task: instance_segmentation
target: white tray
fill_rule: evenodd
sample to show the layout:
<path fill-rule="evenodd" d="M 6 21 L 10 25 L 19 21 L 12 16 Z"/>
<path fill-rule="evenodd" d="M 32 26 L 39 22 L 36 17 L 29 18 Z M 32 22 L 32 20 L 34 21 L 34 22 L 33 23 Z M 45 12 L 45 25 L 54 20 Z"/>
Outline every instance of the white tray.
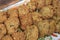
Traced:
<path fill-rule="evenodd" d="M 29 0 L 20 0 L 20 1 L 7 7 L 0 10 L 1 11 L 5 11 L 13 7 L 15 7 L 19 6 L 23 4 L 27 4 L 27 3 L 31 1 Z"/>

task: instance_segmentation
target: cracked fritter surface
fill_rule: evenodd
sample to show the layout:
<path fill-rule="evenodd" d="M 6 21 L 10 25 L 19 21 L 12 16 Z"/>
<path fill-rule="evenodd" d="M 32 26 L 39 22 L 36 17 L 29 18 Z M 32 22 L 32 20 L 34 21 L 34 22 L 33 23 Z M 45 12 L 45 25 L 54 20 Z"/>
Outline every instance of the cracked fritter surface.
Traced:
<path fill-rule="evenodd" d="M 44 17 L 46 19 L 47 18 L 51 18 L 52 17 L 54 13 L 53 12 L 53 7 L 49 5 L 50 6 L 46 6 L 41 9 L 40 13 L 43 19 Z"/>
<path fill-rule="evenodd" d="M 8 31 L 8 34 L 10 34 L 14 33 L 19 26 L 19 22 L 18 18 L 14 17 L 15 18 L 7 18 L 9 19 L 5 21 L 5 24 Z"/>
<path fill-rule="evenodd" d="M 48 32 L 49 30 L 49 21 L 47 20 L 43 20 L 38 23 L 39 35 L 40 33 L 39 37 L 43 37 L 49 34 Z"/>
<path fill-rule="evenodd" d="M 32 23 L 31 13 L 28 13 L 28 9 L 27 9 L 25 7 L 19 8 L 19 18 L 21 23 L 21 27 L 24 31 L 27 25 L 31 25 Z M 24 8 L 24 9 L 23 10 L 23 8 Z M 21 10 L 23 11 L 20 11 Z"/>
<path fill-rule="evenodd" d="M 40 20 L 42 20 L 40 17 L 42 16 L 37 12 L 33 12 L 32 11 L 31 16 L 32 14 L 33 24 L 37 25 Z"/>
<path fill-rule="evenodd" d="M 27 40 L 37 40 L 38 38 L 38 31 L 37 26 L 33 25 L 29 26 L 27 26 L 25 31 L 26 39 Z"/>

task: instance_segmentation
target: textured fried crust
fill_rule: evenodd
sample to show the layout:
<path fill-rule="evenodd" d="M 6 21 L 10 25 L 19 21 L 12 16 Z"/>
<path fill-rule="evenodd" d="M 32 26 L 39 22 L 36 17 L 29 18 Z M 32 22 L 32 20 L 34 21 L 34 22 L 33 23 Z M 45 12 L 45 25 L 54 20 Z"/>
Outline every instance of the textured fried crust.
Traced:
<path fill-rule="evenodd" d="M 48 20 L 43 20 L 38 23 L 39 35 L 40 33 L 39 37 L 43 37 L 49 34 L 48 32 L 49 30 L 49 24 Z"/>
<path fill-rule="evenodd" d="M 36 3 L 34 2 L 29 2 L 26 6 L 28 7 L 30 12 L 34 11 L 36 8 Z"/>
<path fill-rule="evenodd" d="M 0 24 L 0 40 L 6 33 L 6 29 L 4 24 Z"/>
<path fill-rule="evenodd" d="M 44 7 L 45 4 L 45 0 L 38 0 L 37 3 L 37 8 L 40 9 L 40 8 Z"/>
<path fill-rule="evenodd" d="M 25 29 L 27 25 L 31 25 L 32 24 L 32 20 L 31 15 L 30 13 L 23 15 L 19 18 L 21 18 L 21 28 L 24 29 Z"/>
<path fill-rule="evenodd" d="M 21 22 L 21 27 L 24 31 L 27 25 L 31 25 L 32 23 L 31 13 L 28 13 L 28 9 L 27 9 L 25 7 L 19 8 L 19 18 Z M 23 8 L 24 8 L 24 9 L 23 10 Z M 21 10 L 23 11 L 20 11 Z"/>
<path fill-rule="evenodd" d="M 40 17 L 42 16 L 37 12 L 32 12 L 31 14 L 32 16 L 33 22 L 36 26 L 40 20 L 42 20 Z"/>
<path fill-rule="evenodd" d="M 1 12 L 0 10 L 0 23 L 2 23 L 7 20 L 7 17 L 6 12 Z"/>
<path fill-rule="evenodd" d="M 52 6 L 48 5 L 50 6 L 46 6 L 41 9 L 40 13 L 42 17 L 46 19 L 47 18 L 51 18 L 52 17 L 54 13 L 53 12 Z"/>
<path fill-rule="evenodd" d="M 0 40 L 13 40 L 11 36 L 9 35 L 7 35 L 1 38 L 3 39 Z"/>
<path fill-rule="evenodd" d="M 30 12 L 32 12 L 36 9 L 37 1 L 38 0 L 30 0 L 30 2 L 26 5 L 29 9 Z"/>
<path fill-rule="evenodd" d="M 18 13 L 17 9 L 10 9 L 7 11 L 8 17 L 18 17 Z"/>
<path fill-rule="evenodd" d="M 21 15 L 29 13 L 28 7 L 26 5 L 23 5 L 19 6 L 18 10 L 19 12 L 19 16 L 21 16 Z"/>
<path fill-rule="evenodd" d="M 37 40 L 38 38 L 38 31 L 37 26 L 33 25 L 29 26 L 27 26 L 25 31 L 26 39 L 27 40 Z"/>
<path fill-rule="evenodd" d="M 18 18 L 14 17 L 15 18 L 7 18 L 9 19 L 5 21 L 5 24 L 9 34 L 11 34 L 15 32 L 19 25 L 19 21 Z"/>
<path fill-rule="evenodd" d="M 45 0 L 45 5 L 49 5 L 52 4 L 52 0 Z"/>
<path fill-rule="evenodd" d="M 13 39 L 16 40 L 25 40 L 25 37 L 24 32 L 16 32 L 12 34 Z"/>

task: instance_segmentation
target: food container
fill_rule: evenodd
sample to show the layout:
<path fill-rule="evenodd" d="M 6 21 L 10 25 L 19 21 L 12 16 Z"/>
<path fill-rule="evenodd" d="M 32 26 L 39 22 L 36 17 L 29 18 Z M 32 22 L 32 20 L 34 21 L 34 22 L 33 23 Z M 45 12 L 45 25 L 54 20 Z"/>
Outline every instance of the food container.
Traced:
<path fill-rule="evenodd" d="M 5 11 L 11 8 L 16 7 L 17 7 L 23 4 L 27 4 L 30 0 L 26 1 L 28 0 L 21 0 L 19 1 L 14 4 L 8 5 L 7 7 L 0 9 L 0 11 Z"/>

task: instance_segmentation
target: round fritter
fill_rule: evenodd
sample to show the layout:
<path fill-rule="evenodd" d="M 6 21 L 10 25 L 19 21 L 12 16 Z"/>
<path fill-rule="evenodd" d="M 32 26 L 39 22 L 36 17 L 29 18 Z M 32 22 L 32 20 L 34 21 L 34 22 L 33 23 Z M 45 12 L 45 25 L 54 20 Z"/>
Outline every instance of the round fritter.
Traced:
<path fill-rule="evenodd" d="M 19 21 L 18 18 L 14 17 L 12 18 L 7 18 L 9 19 L 5 21 L 5 24 L 9 34 L 11 34 L 15 32 L 19 25 Z"/>
<path fill-rule="evenodd" d="M 42 16 L 37 12 L 33 12 L 31 13 L 33 21 L 33 22 L 36 26 L 40 20 L 43 20 L 39 17 Z"/>
<path fill-rule="evenodd" d="M 56 32 L 59 33 L 60 33 L 60 20 L 58 23 L 57 21 L 56 28 Z"/>
<path fill-rule="evenodd" d="M 52 4 L 52 0 L 45 0 L 45 4 L 48 5 Z"/>
<path fill-rule="evenodd" d="M 3 39 L 0 40 L 13 40 L 11 36 L 9 35 L 7 35 L 1 38 Z"/>
<path fill-rule="evenodd" d="M 37 40 L 38 38 L 38 30 L 37 26 L 33 25 L 29 26 L 27 26 L 25 31 L 26 39 L 27 40 Z"/>
<path fill-rule="evenodd" d="M 42 17 L 46 19 L 47 18 L 51 18 L 52 17 L 54 13 L 53 12 L 52 6 L 48 5 L 50 6 L 46 6 L 41 9 L 40 13 Z"/>
<path fill-rule="evenodd" d="M 0 40 L 6 33 L 6 29 L 4 24 L 0 24 Z"/>
<path fill-rule="evenodd" d="M 37 8 L 39 9 L 43 7 L 44 7 L 45 3 L 45 0 L 37 0 Z"/>
<path fill-rule="evenodd" d="M 24 32 L 16 32 L 12 34 L 13 39 L 16 40 L 25 40 L 25 37 Z"/>
<path fill-rule="evenodd" d="M 7 17 L 6 12 L 0 12 L 0 23 L 1 23 L 5 21 L 6 21 Z"/>
<path fill-rule="evenodd" d="M 56 22 L 54 20 L 50 20 L 50 25 L 49 30 L 49 34 L 53 34 L 55 31 L 56 26 Z"/>
<path fill-rule="evenodd" d="M 18 17 L 18 13 L 17 9 L 12 9 L 14 8 L 10 9 L 7 11 L 8 17 Z"/>
<path fill-rule="evenodd" d="M 47 20 L 43 20 L 38 23 L 39 33 L 40 34 L 39 37 L 43 37 L 49 34 L 48 32 L 49 30 L 49 21 Z"/>

